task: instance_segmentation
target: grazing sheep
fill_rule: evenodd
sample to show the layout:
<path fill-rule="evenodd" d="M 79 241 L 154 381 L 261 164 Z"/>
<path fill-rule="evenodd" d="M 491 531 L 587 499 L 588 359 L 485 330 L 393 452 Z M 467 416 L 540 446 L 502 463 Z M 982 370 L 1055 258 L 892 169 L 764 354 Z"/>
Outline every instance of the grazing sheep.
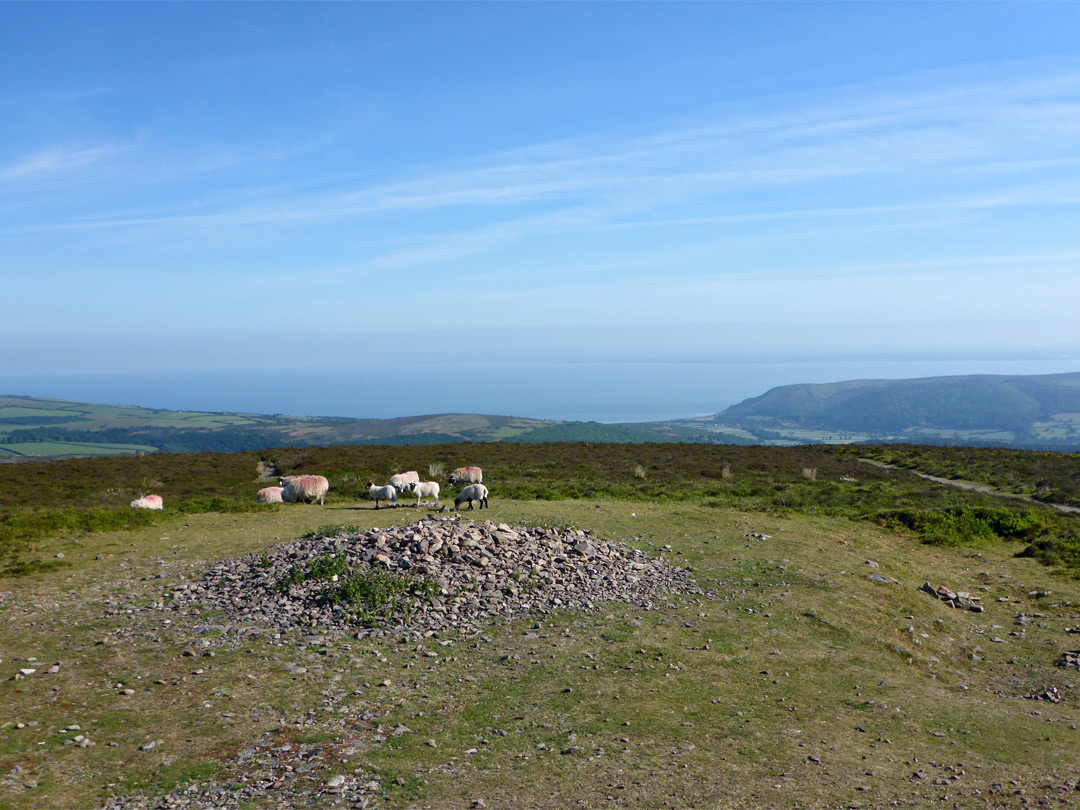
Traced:
<path fill-rule="evenodd" d="M 455 485 L 459 483 L 463 483 L 478 484 L 482 483 L 483 477 L 482 468 L 474 466 L 469 466 L 456 469 L 450 473 L 448 480 L 451 485 Z"/>
<path fill-rule="evenodd" d="M 396 508 L 398 491 L 394 486 L 389 485 L 378 487 L 372 482 L 368 482 L 368 493 L 371 498 L 375 500 L 375 508 L 378 509 L 380 500 L 388 501 L 393 503 Z"/>
<path fill-rule="evenodd" d="M 283 477 L 280 482 L 283 488 L 281 493 L 282 501 L 286 503 L 312 502 L 317 501 L 324 506 L 324 499 L 329 487 L 328 480 L 324 476 L 310 475 Z"/>
<path fill-rule="evenodd" d="M 429 496 L 434 498 L 434 505 L 438 505 L 439 501 L 440 485 L 436 482 L 414 482 L 407 485 L 408 491 L 417 496 L 417 506 L 420 506 L 422 498 Z"/>
<path fill-rule="evenodd" d="M 415 471 L 407 471 L 407 472 L 396 474 L 391 476 L 388 483 L 400 492 L 405 492 L 408 488 L 409 483 L 420 483 L 419 474 Z"/>
<path fill-rule="evenodd" d="M 276 503 L 283 503 L 282 493 L 284 488 L 280 486 L 273 486 L 260 489 L 256 495 L 256 501 L 261 504 Z"/>
<path fill-rule="evenodd" d="M 482 484 L 471 484 L 463 489 L 459 495 L 455 498 L 455 511 L 457 511 L 460 503 L 468 501 L 470 510 L 473 509 L 473 500 L 478 501 L 481 509 L 488 505 L 488 488 Z"/>
<path fill-rule="evenodd" d="M 130 503 L 130 507 L 133 508 L 159 510 L 163 510 L 163 500 L 162 496 L 153 494 L 143 496 L 136 500 Z"/>

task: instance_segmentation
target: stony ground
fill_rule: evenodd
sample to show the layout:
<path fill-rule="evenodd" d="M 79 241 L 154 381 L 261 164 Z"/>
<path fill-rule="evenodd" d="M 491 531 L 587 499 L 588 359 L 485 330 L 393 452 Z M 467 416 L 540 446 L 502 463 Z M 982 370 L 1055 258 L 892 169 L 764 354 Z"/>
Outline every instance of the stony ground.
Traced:
<path fill-rule="evenodd" d="M 281 545 L 271 551 L 213 565 L 200 581 L 187 583 L 155 608 L 190 616 L 192 607 L 221 611 L 228 624 L 199 628 L 203 631 L 221 631 L 225 639 L 268 634 L 277 641 L 298 628 L 312 633 L 422 638 L 440 630 L 475 631 L 495 620 L 545 614 L 555 610 L 591 610 L 603 602 L 620 601 L 645 609 L 652 608 L 658 591 L 697 592 L 687 572 L 625 545 L 596 541 L 583 530 L 516 527 L 488 522 L 478 524 L 453 516 L 428 518 L 410 526 L 310 538 Z M 341 592 L 346 582 L 365 576 L 369 591 L 396 586 L 412 590 L 387 596 L 379 606 L 370 603 L 378 594 L 365 593 L 351 601 Z"/>
<path fill-rule="evenodd" d="M 1080 586 L 1009 549 L 934 549 L 850 520 L 772 517 L 682 504 L 501 502 L 489 522 L 356 505 L 269 510 L 249 515 L 182 516 L 164 527 L 69 540 L 46 553 L 65 553 L 72 568 L 0 584 L 0 807 L 209 810 L 472 808 L 742 808 L 1077 807 Z M 322 525 L 333 519 L 365 526 L 345 532 Z"/>
<path fill-rule="evenodd" d="M 344 637 L 422 641 L 447 632 L 478 635 L 495 620 L 542 616 L 560 610 L 593 611 L 619 601 L 645 611 L 657 608 L 657 594 L 675 592 L 701 594 L 687 571 L 625 545 L 596 540 L 587 531 L 475 523 L 455 515 L 431 517 L 408 526 L 309 537 L 279 545 L 260 554 L 221 561 L 142 612 L 166 616 L 169 629 L 191 628 L 184 655 L 196 659 L 214 657 L 221 647 L 259 639 L 276 646 L 325 644 Z M 295 808 L 319 806 L 365 808 L 383 786 L 378 776 L 361 772 L 326 777 L 321 772 L 412 730 L 398 723 L 392 728 L 375 727 L 376 734 L 318 744 L 282 743 L 269 734 L 239 751 L 230 761 L 230 779 L 195 782 L 158 796 L 111 796 L 102 810 L 234 810 L 254 806 Z M 367 575 L 384 581 L 428 583 L 424 593 L 397 593 L 379 614 L 331 598 L 348 578 Z M 305 675 L 307 667 L 289 662 L 284 669 L 293 676 Z M 360 721 L 378 721 L 378 713 L 360 713 Z M 148 740 L 141 749 L 152 751 L 160 741 Z M 208 612 L 215 616 L 213 624 L 199 621 Z"/>

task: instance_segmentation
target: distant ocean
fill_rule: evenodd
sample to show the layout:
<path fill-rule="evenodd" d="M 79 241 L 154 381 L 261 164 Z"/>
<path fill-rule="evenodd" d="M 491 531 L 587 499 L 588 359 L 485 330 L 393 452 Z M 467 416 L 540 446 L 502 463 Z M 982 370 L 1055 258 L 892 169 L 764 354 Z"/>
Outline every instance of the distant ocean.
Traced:
<path fill-rule="evenodd" d="M 1080 371 L 1078 359 L 1047 360 L 742 362 L 734 363 L 508 363 L 415 365 L 409 364 L 341 369 L 18 375 L 0 374 L 0 393 L 174 410 L 220 411 L 286 415 L 382 418 L 452 412 L 482 413 L 562 420 L 625 422 L 661 420 L 711 414 L 782 384 L 835 382 L 856 379 L 897 379 L 964 374 L 1048 374 Z"/>

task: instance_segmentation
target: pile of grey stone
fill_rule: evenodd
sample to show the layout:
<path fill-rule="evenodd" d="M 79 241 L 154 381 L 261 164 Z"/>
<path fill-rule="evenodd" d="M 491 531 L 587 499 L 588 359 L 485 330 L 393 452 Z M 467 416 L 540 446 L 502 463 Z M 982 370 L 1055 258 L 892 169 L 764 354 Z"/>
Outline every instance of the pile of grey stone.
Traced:
<path fill-rule="evenodd" d="M 511 619 L 560 610 L 592 610 L 615 600 L 647 610 L 662 606 L 671 592 L 700 593 L 688 572 L 628 546 L 600 540 L 581 530 L 472 523 L 457 516 L 435 516 L 407 526 L 305 538 L 276 546 L 267 553 L 222 562 L 211 567 L 200 581 L 185 583 L 161 606 L 194 616 L 207 610 L 220 611 L 226 622 L 213 628 L 224 638 L 267 634 L 279 638 L 290 631 L 336 635 L 421 637 L 442 631 L 468 632 L 482 628 L 496 619 Z M 417 585 L 377 617 L 339 598 L 347 579 L 367 574 Z M 314 569 L 326 570 L 330 559 L 340 573 L 333 576 L 307 576 Z"/>
<path fill-rule="evenodd" d="M 1080 669 L 1080 650 L 1065 651 L 1055 662 L 1056 666 L 1060 667 Z"/>
<path fill-rule="evenodd" d="M 955 609 L 964 609 L 980 613 L 985 612 L 979 597 L 972 596 L 968 591 L 954 591 L 946 586 L 942 585 L 936 588 L 926 581 L 919 589 L 942 601 L 948 606 Z"/>

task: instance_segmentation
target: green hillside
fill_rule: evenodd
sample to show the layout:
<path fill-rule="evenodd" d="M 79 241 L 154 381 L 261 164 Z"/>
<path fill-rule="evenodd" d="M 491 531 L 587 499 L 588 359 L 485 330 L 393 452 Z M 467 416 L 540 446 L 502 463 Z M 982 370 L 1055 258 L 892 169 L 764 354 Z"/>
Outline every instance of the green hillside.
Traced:
<path fill-rule="evenodd" d="M 159 452 L 237 452 L 287 446 L 303 447 L 348 444 L 402 446 L 501 441 L 530 443 L 543 442 L 755 444 L 778 445 L 880 443 L 946 444 L 1072 451 L 1080 449 L 1080 373 L 1034 376 L 979 375 L 898 380 L 868 380 L 780 386 L 709 417 L 659 422 L 616 424 L 547 420 L 484 414 L 441 414 L 382 419 L 168 411 L 118 405 L 91 404 L 18 396 L 0 396 L 0 461 L 107 455 L 135 455 Z"/>
<path fill-rule="evenodd" d="M 698 422 L 719 431 L 741 431 L 767 443 L 902 441 L 906 442 L 1004 445 L 1050 449 L 1080 449 L 1080 373 L 1036 376 L 979 375 L 898 380 L 862 380 L 837 383 L 781 386 L 731 407 L 709 419 Z"/>
<path fill-rule="evenodd" d="M 707 430 L 660 424 L 608 425 L 592 422 L 566 422 L 481 414 L 442 414 L 383 419 L 362 419 L 156 410 L 130 406 L 91 404 L 17 396 L 0 396 L 0 461 L 107 455 L 134 455 L 159 452 L 235 452 L 285 446 L 307 447 L 344 444 L 417 445 L 496 441 L 535 442 L 564 441 L 614 442 L 715 442 L 719 439 Z"/>

